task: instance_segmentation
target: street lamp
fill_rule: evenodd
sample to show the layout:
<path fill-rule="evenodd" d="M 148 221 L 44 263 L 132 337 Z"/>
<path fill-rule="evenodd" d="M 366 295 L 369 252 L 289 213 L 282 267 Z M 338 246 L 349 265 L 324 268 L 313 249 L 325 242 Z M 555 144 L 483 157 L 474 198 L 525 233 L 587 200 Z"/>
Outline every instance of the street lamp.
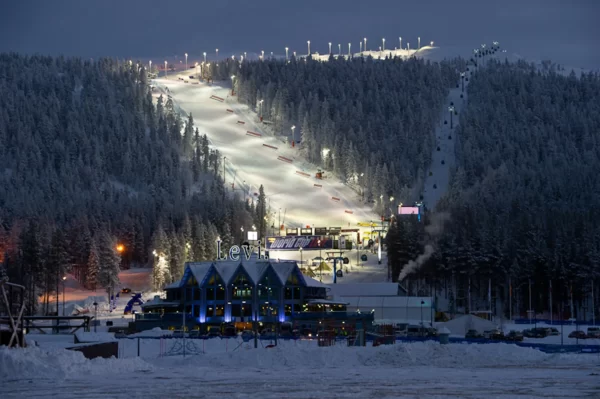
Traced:
<path fill-rule="evenodd" d="M 167 79 L 167 73 L 168 75 L 167 68 L 167 62 L 166 60 L 164 61 L 165 67 L 165 79 Z"/>
<path fill-rule="evenodd" d="M 262 108 L 262 104 L 264 100 L 262 98 L 259 102 L 259 112 L 261 122 L 263 118 Z"/>
<path fill-rule="evenodd" d="M 188 53 L 183 54 L 185 55 L 185 62 L 186 72 L 188 68 L 188 62 L 187 64 L 188 57 Z"/>
<path fill-rule="evenodd" d="M 309 57 L 311 53 L 310 48 L 310 40 L 307 41 L 308 49 L 308 55 Z"/>
<path fill-rule="evenodd" d="M 464 94 L 464 86 L 465 72 L 461 72 L 460 74 L 462 82 L 462 91 Z"/>
<path fill-rule="evenodd" d="M 332 43 L 330 42 L 328 43 L 329 47 L 329 53 L 327 54 L 331 55 L 332 51 L 331 50 Z"/>
<path fill-rule="evenodd" d="M 385 50 L 385 38 L 383 38 L 382 41 L 382 48 L 384 52 Z"/>
<path fill-rule="evenodd" d="M 348 43 L 348 55 L 350 58 L 351 54 L 351 43 Z"/>
<path fill-rule="evenodd" d="M 98 322 L 97 317 L 97 311 L 98 303 L 96 302 L 94 302 L 93 305 L 95 309 L 94 324 L 94 331 L 96 334 L 97 330 L 97 326 Z"/>
<path fill-rule="evenodd" d="M 338 55 L 341 55 L 341 44 L 338 44 Z"/>
<path fill-rule="evenodd" d="M 295 142 L 295 138 L 294 131 L 296 127 L 295 126 L 295 125 L 291 127 L 292 133 L 292 146 L 294 146 Z"/>
<path fill-rule="evenodd" d="M 367 39 L 365 36 L 364 41 L 364 50 L 367 51 Z"/>
<path fill-rule="evenodd" d="M 319 251 L 319 262 L 320 278 L 321 283 L 322 281 L 322 261 L 321 244 L 321 240 L 319 237 L 318 241 Z"/>
<path fill-rule="evenodd" d="M 433 47 L 434 43 L 434 41 L 431 41 L 430 44 L 431 47 Z"/>
<path fill-rule="evenodd" d="M 421 47 L 420 44 L 420 37 L 418 37 L 418 49 L 419 51 Z"/>
<path fill-rule="evenodd" d="M 452 130 L 453 126 L 453 120 L 454 106 L 449 106 L 448 109 L 450 113 L 451 119 L 451 125 L 450 127 Z"/>
<path fill-rule="evenodd" d="M 151 74 L 152 72 L 152 62 L 150 59 L 149 64 L 149 70 Z"/>
<path fill-rule="evenodd" d="M 402 37 L 399 37 L 399 48 L 401 51 L 402 47 Z"/>
<path fill-rule="evenodd" d="M 125 248 L 123 244 L 118 244 L 116 248 L 116 249 L 119 253 L 123 253 Z"/>
<path fill-rule="evenodd" d="M 288 54 L 289 48 L 287 47 L 285 47 L 286 55 L 286 63 L 288 60 Z"/>
<path fill-rule="evenodd" d="M 261 60 L 265 61 L 264 60 L 264 50 L 261 50 Z"/>
<path fill-rule="evenodd" d="M 207 53 L 205 52 L 203 52 L 204 59 L 204 63 L 208 62 L 207 61 L 206 56 L 207 58 Z"/>
<path fill-rule="evenodd" d="M 67 278 L 68 277 L 64 276 L 62 277 L 63 283 L 63 293 L 62 310 L 62 315 L 65 316 L 65 282 Z"/>
<path fill-rule="evenodd" d="M 232 86 L 231 95 L 234 96 L 234 85 L 235 75 L 232 75 L 231 78 L 232 82 Z"/>
<path fill-rule="evenodd" d="M 359 43 L 359 51 L 362 55 L 362 48 L 363 44 L 361 40 Z"/>

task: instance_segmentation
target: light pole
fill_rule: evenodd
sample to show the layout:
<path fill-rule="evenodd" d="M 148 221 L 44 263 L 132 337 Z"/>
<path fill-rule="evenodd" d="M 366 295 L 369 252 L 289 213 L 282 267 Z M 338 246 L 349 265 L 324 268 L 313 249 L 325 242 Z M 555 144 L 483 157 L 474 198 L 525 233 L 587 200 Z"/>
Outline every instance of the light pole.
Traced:
<path fill-rule="evenodd" d="M 461 72 L 460 74 L 462 82 L 462 91 L 464 94 L 464 86 L 465 72 Z"/>
<path fill-rule="evenodd" d="M 350 59 L 351 53 L 351 43 L 348 43 L 348 55 Z"/>
<path fill-rule="evenodd" d="M 341 44 L 338 44 L 338 55 L 341 56 Z"/>
<path fill-rule="evenodd" d="M 420 40 L 421 40 L 419 36 L 418 38 L 418 49 L 419 51 L 421 47 L 420 44 Z"/>
<path fill-rule="evenodd" d="M 149 72 L 152 73 L 152 62 L 150 59 L 149 64 Z"/>
<path fill-rule="evenodd" d="M 264 50 L 261 50 L 261 60 L 264 61 Z"/>
<path fill-rule="evenodd" d="M 451 121 L 451 125 L 450 127 L 452 130 L 453 126 L 453 120 L 454 106 L 449 106 L 448 109 L 450 113 Z"/>
<path fill-rule="evenodd" d="M 384 52 L 385 50 L 385 38 L 383 38 L 382 41 L 382 48 Z"/>
<path fill-rule="evenodd" d="M 367 39 L 366 37 L 362 40 L 364 40 L 364 49 L 366 53 L 367 50 Z"/>
<path fill-rule="evenodd" d="M 188 68 L 188 53 L 183 54 L 185 55 L 185 62 L 186 72 Z"/>
<path fill-rule="evenodd" d="M 407 42 L 407 51 L 410 51 L 410 44 L 411 43 Z"/>
<path fill-rule="evenodd" d="M 402 50 L 402 37 L 399 37 L 399 49 Z"/>
<path fill-rule="evenodd" d="M 289 48 L 287 47 L 285 47 L 286 55 L 286 63 L 288 60 L 288 54 Z"/>
<path fill-rule="evenodd" d="M 207 57 L 206 59 L 207 56 L 207 53 L 205 52 L 203 52 L 204 59 L 204 63 L 208 62 L 207 61 Z"/>
<path fill-rule="evenodd" d="M 296 146 L 295 145 L 295 138 L 294 131 L 296 127 L 295 126 L 295 125 L 291 127 L 292 133 L 292 147 Z"/>
<path fill-rule="evenodd" d="M 361 40 L 359 43 L 359 51 L 362 55 L 362 50 L 363 44 Z"/>
<path fill-rule="evenodd" d="M 310 48 L 310 40 L 307 41 L 308 49 L 308 55 L 309 57 L 311 53 Z"/>
<path fill-rule="evenodd" d="M 321 240 L 319 237 L 318 241 L 319 251 L 319 262 L 320 278 L 321 283 L 322 281 L 322 262 L 321 249 Z"/>
<path fill-rule="evenodd" d="M 302 247 L 300 247 L 299 250 L 301 259 L 300 264 L 303 265 L 303 260 L 302 251 Z"/>
<path fill-rule="evenodd" d="M 94 324 L 94 331 L 96 334 L 97 330 L 97 326 L 98 322 L 97 317 L 97 311 L 98 303 L 96 302 L 94 302 L 93 305 L 95 309 Z"/>
<path fill-rule="evenodd" d="M 65 284 L 67 277 L 65 276 L 62 277 L 63 283 L 63 292 L 62 309 L 62 315 L 65 316 Z"/>
<path fill-rule="evenodd" d="M 422 299 L 420 303 L 421 304 L 420 308 L 421 318 L 421 336 L 425 335 L 424 334 L 423 321 L 423 306 L 425 303 Z"/>
<path fill-rule="evenodd" d="M 165 79 L 169 78 L 168 77 L 167 74 L 168 76 L 167 67 L 167 62 L 166 60 L 164 61 L 165 67 Z"/>
<path fill-rule="evenodd" d="M 262 104 L 264 100 L 262 98 L 259 102 L 259 112 L 261 123 L 263 119 L 262 107 Z"/>
<path fill-rule="evenodd" d="M 431 47 L 433 47 L 434 43 L 434 41 L 431 41 L 430 44 Z"/>
<path fill-rule="evenodd" d="M 328 43 L 329 47 L 329 53 L 327 54 L 331 55 L 332 51 L 332 49 L 331 51 L 332 43 L 330 42 Z"/>
<path fill-rule="evenodd" d="M 234 96 L 234 85 L 235 75 L 232 75 L 231 78 L 232 82 L 232 86 L 231 95 Z"/>

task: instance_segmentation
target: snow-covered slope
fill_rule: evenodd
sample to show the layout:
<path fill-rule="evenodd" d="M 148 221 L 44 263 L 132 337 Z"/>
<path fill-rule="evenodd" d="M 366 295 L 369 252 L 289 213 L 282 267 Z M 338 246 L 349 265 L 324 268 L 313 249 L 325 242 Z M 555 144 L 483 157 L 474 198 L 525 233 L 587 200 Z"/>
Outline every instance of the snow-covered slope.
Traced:
<path fill-rule="evenodd" d="M 343 227 L 356 226 L 358 222 L 377 220 L 378 216 L 371 211 L 370 207 L 361 204 L 357 194 L 336 179 L 331 178 L 320 180 L 315 178 L 317 167 L 308 163 L 298 152 L 298 148 L 293 148 L 262 129 L 255 114 L 250 112 L 246 106 L 237 103 L 237 99 L 229 97 L 230 89 L 214 84 L 208 85 L 203 82 L 197 84 L 185 83 L 171 76 L 167 79 L 158 79 L 153 82 L 160 87 L 167 88 L 175 101 L 182 110 L 193 115 L 195 123 L 202 135 L 206 133 L 210 141 L 226 159 L 225 163 L 226 175 L 226 186 L 229 191 L 236 190 L 241 195 L 255 198 L 260 184 L 264 186 L 276 224 L 279 218 L 279 209 L 281 209 L 281 223 L 287 227 L 316 226 L 339 226 Z M 212 95 L 225 100 L 210 99 Z M 246 117 L 253 114 L 254 118 Z"/>

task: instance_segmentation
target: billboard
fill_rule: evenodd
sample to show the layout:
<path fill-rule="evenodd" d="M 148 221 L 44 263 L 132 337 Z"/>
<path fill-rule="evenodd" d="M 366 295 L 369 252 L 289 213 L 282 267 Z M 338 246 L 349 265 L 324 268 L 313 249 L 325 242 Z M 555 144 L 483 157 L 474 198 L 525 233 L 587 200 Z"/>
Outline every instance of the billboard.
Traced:
<path fill-rule="evenodd" d="M 419 207 L 407 207 L 399 206 L 398 209 L 398 214 L 403 215 L 412 215 L 410 214 L 418 215 L 419 213 Z"/>
<path fill-rule="evenodd" d="M 333 241 L 329 239 L 321 239 L 317 236 L 284 236 L 286 237 L 279 236 L 275 237 L 267 237 L 266 249 L 271 250 L 298 250 L 302 247 L 302 250 L 308 250 L 333 249 Z"/>
<path fill-rule="evenodd" d="M 331 235 L 339 235 L 341 232 L 341 227 L 330 227 L 328 231 L 328 234 Z"/>
<path fill-rule="evenodd" d="M 312 228 L 302 228 L 300 231 L 300 235 L 307 236 L 311 236 L 313 235 L 312 230 Z"/>
<path fill-rule="evenodd" d="M 298 229 L 296 228 L 287 228 L 286 231 L 286 235 L 297 235 L 298 233 Z"/>
<path fill-rule="evenodd" d="M 313 233 L 317 236 L 323 236 L 327 235 L 327 230 L 329 230 L 325 227 L 316 227 L 315 229 L 314 227 L 315 233 Z"/>
<path fill-rule="evenodd" d="M 258 240 L 258 232 L 256 231 L 248 231 L 247 234 L 248 238 L 246 239 L 251 240 Z"/>

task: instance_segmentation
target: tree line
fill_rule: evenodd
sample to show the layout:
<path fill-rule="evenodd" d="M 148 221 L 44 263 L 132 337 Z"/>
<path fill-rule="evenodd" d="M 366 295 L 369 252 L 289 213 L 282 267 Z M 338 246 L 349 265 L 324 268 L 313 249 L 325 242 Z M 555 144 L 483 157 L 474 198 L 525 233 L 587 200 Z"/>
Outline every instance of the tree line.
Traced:
<path fill-rule="evenodd" d="M 218 151 L 209 147 L 207 137 L 198 131 L 190 114 L 185 120 L 175 110 L 172 99 L 154 95 L 142 64 L 108 59 L 93 61 L 74 58 L 18 55 L 0 53 L 0 158 L 0 250 L 3 271 L 12 281 L 27 285 L 29 313 L 35 312 L 39 295 L 47 312 L 66 272 L 70 272 L 89 288 L 116 288 L 119 284 L 117 275 L 121 267 L 156 265 L 159 258 L 169 266 L 155 277 L 155 288 L 180 278 L 185 260 L 213 260 L 217 237 L 228 243 L 243 239 L 234 233 L 258 220 L 256 206 L 226 192 L 219 172 L 222 160 Z"/>

